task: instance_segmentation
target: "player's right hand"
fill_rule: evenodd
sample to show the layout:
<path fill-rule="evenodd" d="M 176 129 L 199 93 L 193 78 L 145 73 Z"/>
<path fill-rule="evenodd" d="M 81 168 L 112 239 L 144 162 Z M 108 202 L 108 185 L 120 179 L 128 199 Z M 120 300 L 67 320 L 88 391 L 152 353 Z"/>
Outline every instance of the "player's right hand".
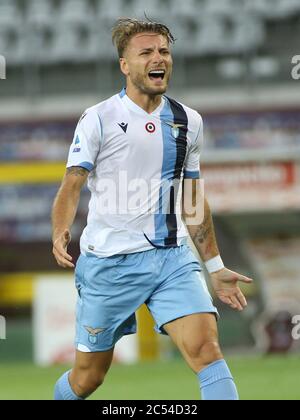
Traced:
<path fill-rule="evenodd" d="M 68 245 L 70 244 L 71 240 L 71 235 L 69 230 L 65 230 L 62 234 L 55 239 L 53 243 L 53 253 L 56 260 L 59 266 L 65 268 L 75 268 L 74 264 L 72 263 L 73 259 L 67 252 Z"/>

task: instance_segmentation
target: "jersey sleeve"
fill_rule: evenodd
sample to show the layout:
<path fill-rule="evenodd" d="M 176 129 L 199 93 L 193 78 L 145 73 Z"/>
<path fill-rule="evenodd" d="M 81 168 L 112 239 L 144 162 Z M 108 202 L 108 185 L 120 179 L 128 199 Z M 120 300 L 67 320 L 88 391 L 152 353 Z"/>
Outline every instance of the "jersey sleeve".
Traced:
<path fill-rule="evenodd" d="M 199 120 L 200 124 L 195 141 L 191 145 L 189 149 L 188 154 L 185 165 L 184 178 L 189 179 L 200 179 L 200 158 L 201 150 L 203 142 L 203 121 L 201 116 L 199 114 Z"/>
<path fill-rule="evenodd" d="M 95 110 L 89 110 L 84 113 L 79 121 L 75 132 L 73 141 L 69 151 L 69 154 L 67 164 L 67 168 L 78 166 L 90 171 L 94 169 L 96 160 L 100 150 L 102 139 L 102 127 L 100 117 Z"/>

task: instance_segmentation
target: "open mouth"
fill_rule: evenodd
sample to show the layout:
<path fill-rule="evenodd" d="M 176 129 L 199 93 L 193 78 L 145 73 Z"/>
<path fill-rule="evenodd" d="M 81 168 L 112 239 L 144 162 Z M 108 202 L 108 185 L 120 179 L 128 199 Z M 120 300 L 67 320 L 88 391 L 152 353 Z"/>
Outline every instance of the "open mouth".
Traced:
<path fill-rule="evenodd" d="M 148 73 L 150 79 L 153 80 L 162 80 L 160 81 L 164 80 L 165 74 L 166 74 L 165 70 L 153 70 Z"/>

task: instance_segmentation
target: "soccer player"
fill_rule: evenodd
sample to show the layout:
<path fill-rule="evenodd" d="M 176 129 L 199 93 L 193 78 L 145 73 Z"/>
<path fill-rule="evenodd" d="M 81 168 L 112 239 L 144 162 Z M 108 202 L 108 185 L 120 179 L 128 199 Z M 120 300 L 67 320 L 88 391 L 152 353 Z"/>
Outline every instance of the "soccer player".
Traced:
<path fill-rule="evenodd" d="M 238 285 L 239 282 L 250 283 L 251 279 L 233 272 L 224 267 L 217 245 L 211 212 L 207 200 L 203 198 L 204 216 L 196 223 L 187 223 L 186 202 L 196 203 L 196 210 L 200 205 L 200 152 L 203 133 L 202 118 L 197 112 L 164 95 L 167 90 L 173 67 L 171 48 L 174 38 L 167 27 L 159 23 L 126 19 L 119 19 L 113 30 L 113 40 L 118 49 L 121 70 L 126 78 L 126 88 L 120 93 L 86 111 L 79 121 L 69 155 L 66 173 L 53 206 L 53 252 L 59 266 L 72 269 L 75 263 L 67 251 L 71 238 L 70 231 L 77 209 L 81 190 L 87 179 L 91 195 L 87 225 L 81 237 L 81 255 L 76 266 L 75 275 L 78 294 L 76 342 L 76 360 L 73 368 L 59 379 L 55 387 L 55 400 L 75 400 L 86 399 L 101 385 L 111 365 L 115 344 L 122 336 L 136 332 L 135 312 L 145 302 L 155 320 L 157 331 L 169 335 L 182 354 L 187 363 L 198 377 L 203 400 L 238 400 L 238 394 L 233 378 L 220 349 L 217 328 L 217 312 L 207 288 L 200 264 L 187 243 L 188 231 L 208 270 L 215 292 L 220 300 L 234 309 L 241 311 L 248 305 Z M 194 184 L 192 188 L 182 189 L 183 180 Z M 178 203 L 182 199 L 182 212 L 178 210 Z"/>

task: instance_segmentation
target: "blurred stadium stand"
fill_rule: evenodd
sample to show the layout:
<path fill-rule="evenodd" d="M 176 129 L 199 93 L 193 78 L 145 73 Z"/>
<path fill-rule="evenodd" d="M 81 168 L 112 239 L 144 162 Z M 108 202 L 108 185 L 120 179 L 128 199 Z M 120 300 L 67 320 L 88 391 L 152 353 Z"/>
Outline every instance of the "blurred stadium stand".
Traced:
<path fill-rule="evenodd" d="M 53 200 L 64 172 L 64 163 L 76 123 L 83 110 L 122 89 L 123 81 L 119 71 L 117 54 L 111 43 L 110 30 L 116 18 L 124 16 L 143 17 L 145 12 L 148 17 L 162 21 L 171 27 L 177 40 L 174 50 L 175 66 L 170 95 L 199 110 L 204 117 L 205 139 L 202 163 L 208 194 L 214 210 L 217 230 L 225 261 L 232 268 L 254 276 L 257 280 L 256 287 L 247 290 L 250 306 L 245 314 L 239 315 L 222 308 L 224 315 L 221 331 L 222 342 L 229 346 L 254 344 L 251 325 L 263 309 L 271 311 L 280 304 L 279 295 L 284 295 L 288 308 L 300 302 L 299 280 L 300 206 L 300 83 L 291 79 L 291 58 L 299 53 L 300 21 L 300 0 L 0 0 L 0 53 L 7 59 L 7 80 L 0 83 L 0 311 L 18 319 L 30 318 L 33 279 L 36 274 L 58 271 L 51 254 L 50 210 Z M 78 239 L 85 222 L 89 192 L 84 190 L 73 234 L 72 254 L 78 255 Z M 13 344 L 17 339 L 22 326 L 12 330 Z M 280 273 L 281 290 L 278 282 L 273 282 L 275 272 Z M 259 259 L 263 248 L 267 265 Z M 290 256 L 279 257 L 288 248 Z M 269 290 L 279 290 L 275 297 Z M 289 284 L 289 295 L 284 291 Z"/>
<path fill-rule="evenodd" d="M 300 9 L 298 0 L 188 0 L 184 2 L 175 0 L 164 0 L 148 2 L 139 0 L 72 0 L 57 1 L 53 0 L 0 0 L 0 51 L 6 56 L 9 67 L 20 67 L 34 63 L 40 69 L 33 75 L 39 79 L 39 85 L 40 93 L 47 89 L 48 82 L 55 68 L 60 71 L 59 67 L 68 63 L 77 64 L 83 70 L 92 64 L 99 64 L 110 61 L 117 55 L 111 46 L 110 29 L 117 16 L 142 16 L 145 12 L 151 19 L 160 19 L 170 26 L 176 34 L 178 41 L 174 48 L 175 55 L 184 60 L 187 68 L 197 59 L 201 61 L 205 58 L 207 68 L 205 73 L 211 77 L 198 78 L 189 76 L 188 71 L 180 73 L 179 77 L 186 88 L 203 83 L 213 85 L 215 81 L 217 63 L 228 56 L 237 57 L 247 64 L 247 72 L 251 71 L 251 63 L 256 55 L 274 60 L 278 65 L 269 68 L 271 74 L 265 74 L 274 80 L 287 78 L 285 59 L 291 50 L 295 50 L 300 30 L 299 18 Z M 98 79 L 99 89 L 110 89 L 114 87 L 107 84 L 107 80 Z M 93 90 L 93 84 L 82 86 L 82 91 Z M 49 85 L 49 93 L 56 88 Z M 72 90 L 76 86 L 69 81 Z M 64 79 L 65 89 L 69 85 Z M 260 77 L 256 73 L 251 77 Z M 30 78 L 30 70 L 26 76 Z M 11 77 L 11 84 L 15 80 Z M 6 94 L 11 95 L 9 89 Z"/>
<path fill-rule="evenodd" d="M 204 0 L 188 0 L 184 2 L 165 0 L 149 2 L 130 0 L 100 0 L 96 1 L 88 0 L 66 0 L 58 2 L 53 0 L 31 0 L 20 2 L 16 0 L 8 1 L 2 0 L 1 5 L 1 22 L 7 43 L 3 45 L 3 51 L 10 57 L 12 37 L 15 43 L 23 46 L 23 57 L 19 56 L 19 62 L 28 60 L 32 53 L 32 42 L 36 38 L 44 40 L 44 55 L 39 57 L 40 63 L 74 61 L 78 61 L 78 56 L 85 51 L 86 47 L 93 52 L 88 60 L 97 61 L 99 57 L 107 59 L 105 43 L 103 37 L 103 29 L 111 25 L 117 16 L 127 15 L 140 16 L 145 12 L 154 19 L 159 19 L 175 26 L 175 22 L 182 26 L 180 45 L 187 48 L 175 50 L 179 54 L 188 54 L 197 55 L 238 53 L 250 51 L 254 48 L 263 47 L 266 37 L 267 24 L 270 19 L 279 19 L 293 17 L 300 12 L 299 3 L 293 0 L 265 0 L 251 1 L 229 0 L 212 1 Z M 94 35 L 98 36 L 99 46 L 105 46 L 97 50 L 92 47 Z M 194 40 L 192 44 L 188 43 L 189 38 Z M 23 42 L 25 36 L 27 42 Z"/>

